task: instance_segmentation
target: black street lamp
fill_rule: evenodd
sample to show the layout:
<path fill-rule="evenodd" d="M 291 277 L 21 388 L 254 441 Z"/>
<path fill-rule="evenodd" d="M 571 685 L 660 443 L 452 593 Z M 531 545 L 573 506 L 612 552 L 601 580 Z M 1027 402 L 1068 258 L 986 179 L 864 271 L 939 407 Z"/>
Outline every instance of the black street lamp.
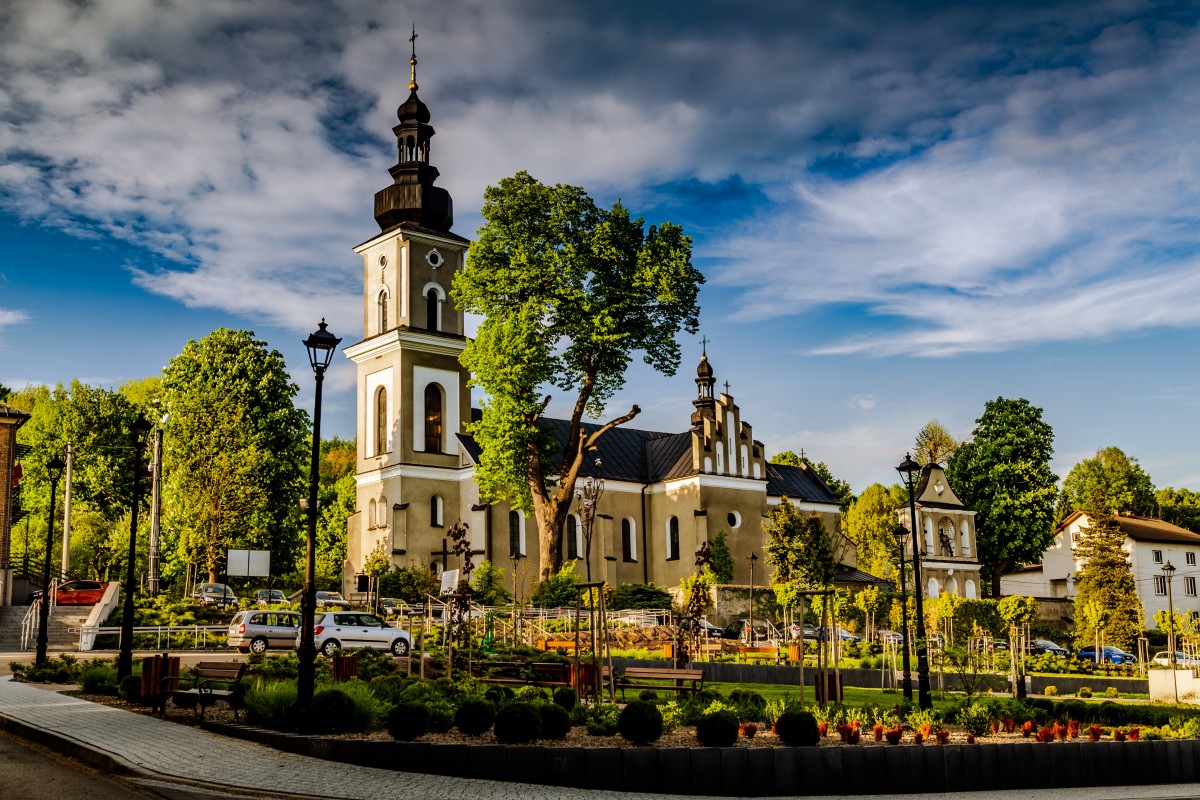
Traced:
<path fill-rule="evenodd" d="M 1172 579 L 1177 569 L 1168 560 L 1161 568 L 1165 578 L 1169 605 L 1168 652 L 1168 658 L 1169 666 L 1172 671 L 1175 700 L 1175 704 L 1179 703 L 1176 672 L 1175 672 L 1177 664 L 1176 649 L 1172 587 Z"/>
<path fill-rule="evenodd" d="M 915 506 L 915 491 L 917 478 L 922 467 L 912 459 L 910 454 L 906 454 L 905 460 L 896 468 L 903 480 L 909 495 L 909 501 L 913 550 L 913 567 L 916 622 L 916 635 L 918 686 L 918 705 L 921 710 L 932 708 L 926 644 L 926 633 L 923 615 L 923 598 L 921 580 L 918 527 Z"/>
<path fill-rule="evenodd" d="M 576 488 L 574 495 L 579 502 L 580 515 L 584 534 L 584 539 L 586 582 L 591 582 L 591 546 L 594 521 L 597 513 L 599 501 L 605 490 L 605 482 L 602 475 L 603 462 L 598 454 L 594 459 L 595 475 L 587 477 L 581 487 Z"/>
<path fill-rule="evenodd" d="M 753 647 L 754 637 L 753 614 L 754 569 L 758 556 L 753 552 L 747 557 L 750 563 L 749 620 L 749 643 Z"/>
<path fill-rule="evenodd" d="M 905 700 L 911 703 L 912 699 L 912 688 L 910 656 L 909 629 L 907 611 L 907 593 L 905 567 L 906 563 L 904 544 L 904 537 L 909 532 L 903 525 L 897 525 L 895 531 L 899 547 L 900 561 L 900 578 L 901 610 L 902 662 L 903 670 L 902 687 Z"/>
<path fill-rule="evenodd" d="M 134 454 L 132 475 L 133 479 L 129 544 L 125 592 L 117 672 L 118 683 L 132 673 L 133 628 L 134 624 L 134 596 L 136 589 L 136 543 L 142 469 L 142 456 L 145 443 L 144 437 L 153 427 L 140 413 L 131 426 L 131 435 Z"/>
<path fill-rule="evenodd" d="M 323 318 L 318 329 L 304 341 L 315 376 L 315 398 L 307 512 L 307 543 L 304 584 L 301 601 L 301 638 L 298 655 L 299 659 L 297 682 L 297 706 L 302 713 L 309 710 L 315 687 L 315 665 L 314 622 L 316 605 L 315 574 L 315 554 L 320 444 L 321 403 L 323 377 L 332 360 L 335 349 L 341 340 L 329 332 Z"/>
<path fill-rule="evenodd" d="M 39 610 L 39 625 L 36 646 L 36 665 L 42 665 L 47 659 L 49 607 L 52 602 L 49 569 L 53 545 L 53 528 L 57 487 L 66 465 L 56 454 L 47 464 L 47 470 L 51 483 L 46 551 L 43 566 L 43 589 Z"/>

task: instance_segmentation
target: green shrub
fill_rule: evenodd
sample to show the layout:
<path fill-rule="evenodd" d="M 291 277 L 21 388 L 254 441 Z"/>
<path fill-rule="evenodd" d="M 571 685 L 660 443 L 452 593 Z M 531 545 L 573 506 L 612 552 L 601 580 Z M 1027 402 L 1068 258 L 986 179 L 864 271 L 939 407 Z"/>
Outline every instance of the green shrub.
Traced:
<path fill-rule="evenodd" d="M 786 711 L 779 716 L 774 725 L 775 731 L 782 743 L 788 746 L 813 746 L 817 744 L 820 738 L 817 722 L 815 718 L 811 713 L 804 711 Z"/>
<path fill-rule="evenodd" d="M 1057 696 L 1059 692 L 1057 687 L 1053 685 L 1048 685 L 1043 689 L 1043 694 L 1047 696 Z"/>
<path fill-rule="evenodd" d="M 662 714 L 654 703 L 643 700 L 637 700 L 627 704 L 620 714 L 618 720 L 618 730 L 621 736 L 632 743 L 640 745 L 650 744 L 658 740 L 662 735 L 664 726 Z"/>
<path fill-rule="evenodd" d="M 393 673 L 394 674 L 376 676 L 368 682 L 371 691 L 376 697 L 390 705 L 400 702 L 403 691 L 415 682 L 419 682 L 419 679 Z"/>
<path fill-rule="evenodd" d="M 729 694 L 729 699 L 736 707 L 741 720 L 757 722 L 763 721 L 766 715 L 767 700 L 760 694 L 751 690 L 735 689 Z"/>
<path fill-rule="evenodd" d="M 494 731 L 497 741 L 506 744 L 522 744 L 534 741 L 540 736 L 540 713 L 534 705 L 524 702 L 514 701 L 504 705 L 498 710 L 494 723 Z"/>
<path fill-rule="evenodd" d="M 670 700 L 659 708 L 663 718 L 663 724 L 664 732 L 672 732 L 676 730 L 682 722 L 682 712 L 677 700 Z"/>
<path fill-rule="evenodd" d="M 571 687 L 560 687 L 553 692 L 553 702 L 569 712 L 575 708 L 578 701 L 578 694 L 575 688 Z"/>
<path fill-rule="evenodd" d="M 429 716 L 429 731 L 436 733 L 442 733 L 451 729 L 454 725 L 455 707 L 446 700 L 440 700 L 428 704 Z"/>
<path fill-rule="evenodd" d="M 121 680 L 118 691 L 119 696 L 128 703 L 140 703 L 141 699 L 141 675 L 129 675 Z"/>
<path fill-rule="evenodd" d="M 17 662 L 10 662 L 10 668 L 14 679 L 20 682 L 66 684 L 76 683 L 79 675 L 79 667 L 76 657 L 67 654 L 56 657 L 50 657 L 40 666 L 33 663 L 24 664 Z"/>
<path fill-rule="evenodd" d="M 657 692 L 653 689 L 644 689 L 639 692 L 638 697 L 639 700 L 652 703 L 656 703 L 658 699 Z"/>
<path fill-rule="evenodd" d="M 622 584 L 615 589 L 608 607 L 613 610 L 636 609 L 670 609 L 672 604 L 671 595 L 666 590 L 651 584 Z"/>
<path fill-rule="evenodd" d="M 410 702 L 401 702 L 389 712 L 387 725 L 389 734 L 398 741 L 410 741 L 423 735 L 429 731 L 430 714 L 426 705 L 420 702 Z"/>
<path fill-rule="evenodd" d="M 117 692 L 116 668 L 111 665 L 103 663 L 93 663 L 80 670 L 78 680 L 83 692 L 89 694 L 96 694 L 111 695 Z"/>
<path fill-rule="evenodd" d="M 1107 700 L 1099 704 L 1099 706 L 1095 711 L 1096 721 L 1108 726 L 1119 726 L 1127 724 L 1130 720 L 1127 712 L 1127 708 L 1121 704 Z M 1136 709 L 1139 711 L 1147 711 L 1151 709 Z"/>
<path fill-rule="evenodd" d="M 355 731 L 363 731 L 381 724 L 386 720 L 387 715 L 394 703 L 390 702 L 379 697 L 372 689 L 372 685 L 359 679 L 354 679 L 340 683 L 335 686 L 353 701 L 352 717 L 346 730 Z"/>
<path fill-rule="evenodd" d="M 484 697 L 498 706 L 507 703 L 515 698 L 515 693 L 509 686 L 491 686 L 484 692 Z"/>
<path fill-rule="evenodd" d="M 352 718 L 356 715 L 354 701 L 338 688 L 327 688 L 316 692 L 312 699 L 308 722 L 310 729 L 319 732 L 356 732 L 366 728 L 353 728 Z"/>
<path fill-rule="evenodd" d="M 546 690 L 535 686 L 525 686 L 516 691 L 515 696 L 518 701 L 536 704 L 543 703 L 548 700 L 548 694 Z"/>
<path fill-rule="evenodd" d="M 696 723 L 696 732 L 697 738 L 702 745 L 712 747 L 726 747 L 731 746 L 736 742 L 739 732 L 739 721 L 733 711 L 723 709 L 702 716 Z"/>
<path fill-rule="evenodd" d="M 491 728 L 495 718 L 495 709 L 492 703 L 486 699 L 469 697 L 463 700 L 456 710 L 454 720 L 455 726 L 463 733 L 470 736 L 479 736 Z"/>
<path fill-rule="evenodd" d="M 585 725 L 589 735 L 596 736 L 611 736 L 616 734 L 618 730 L 619 709 L 615 705 L 607 704 L 601 704 L 590 709 Z"/>
<path fill-rule="evenodd" d="M 1080 698 L 1091 698 L 1093 695 L 1092 689 L 1086 686 L 1082 686 L 1076 691 L 1076 696 Z"/>
<path fill-rule="evenodd" d="M 389 652 L 385 650 L 377 650 L 366 646 L 342 653 L 345 655 L 353 655 L 358 657 L 358 668 L 357 675 L 358 679 L 367 682 L 377 677 L 395 674 L 398 670 L 395 661 Z"/>
<path fill-rule="evenodd" d="M 1105 696 L 1114 699 L 1119 698 L 1120 694 L 1119 690 L 1114 686 L 1108 686 L 1105 691 Z"/>
<path fill-rule="evenodd" d="M 990 732 L 990 724 L 994 717 L 986 703 L 976 702 L 965 706 L 959 710 L 956 716 L 956 721 L 969 733 L 976 736 L 984 736 Z"/>
<path fill-rule="evenodd" d="M 557 704 L 551 703 L 544 703 L 539 708 L 541 727 L 541 739 L 560 740 L 566 737 L 572 727 L 569 712 Z"/>
<path fill-rule="evenodd" d="M 291 730 L 296 724 L 297 689 L 295 682 L 258 680 L 251 684 L 246 693 L 244 703 L 248 721 L 255 725 L 281 730 Z"/>
<path fill-rule="evenodd" d="M 590 718 L 587 706 L 581 705 L 575 705 L 568 713 L 572 724 L 577 726 L 586 725 Z"/>

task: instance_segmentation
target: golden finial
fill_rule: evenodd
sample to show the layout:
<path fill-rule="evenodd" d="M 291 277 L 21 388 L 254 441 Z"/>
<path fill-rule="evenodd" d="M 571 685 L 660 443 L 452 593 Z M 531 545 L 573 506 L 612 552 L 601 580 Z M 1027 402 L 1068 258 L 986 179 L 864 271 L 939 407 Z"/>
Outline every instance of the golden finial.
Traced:
<path fill-rule="evenodd" d="M 411 36 L 409 40 L 412 44 L 412 54 L 410 58 L 410 82 L 409 87 L 410 91 L 416 91 L 418 88 L 415 75 L 417 60 L 415 53 L 415 43 L 418 36 L 415 30 L 415 23 L 414 23 Z"/>

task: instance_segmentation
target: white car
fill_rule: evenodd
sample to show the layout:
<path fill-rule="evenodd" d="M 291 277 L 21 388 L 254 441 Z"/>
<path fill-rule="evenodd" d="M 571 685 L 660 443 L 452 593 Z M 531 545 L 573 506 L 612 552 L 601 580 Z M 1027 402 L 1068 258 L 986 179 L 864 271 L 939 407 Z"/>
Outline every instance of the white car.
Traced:
<path fill-rule="evenodd" d="M 1176 667 L 1189 668 L 1200 666 L 1200 658 L 1193 656 L 1177 650 L 1176 657 Z M 1152 662 L 1157 665 L 1166 667 L 1170 666 L 1169 657 L 1169 651 L 1161 651 L 1153 657 Z"/>
<path fill-rule="evenodd" d="M 411 647 L 411 636 L 407 631 L 390 627 L 376 615 L 358 612 L 334 611 L 317 613 L 314 617 L 314 644 L 319 651 L 329 657 L 342 648 L 370 647 L 376 649 L 389 650 L 395 656 L 407 656 Z M 297 634 L 297 646 L 300 638 Z"/>

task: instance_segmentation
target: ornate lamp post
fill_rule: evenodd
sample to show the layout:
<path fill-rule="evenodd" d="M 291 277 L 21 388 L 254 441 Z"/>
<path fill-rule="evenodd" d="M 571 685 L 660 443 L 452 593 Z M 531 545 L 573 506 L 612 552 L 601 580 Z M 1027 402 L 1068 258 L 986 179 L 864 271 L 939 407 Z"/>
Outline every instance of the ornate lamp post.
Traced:
<path fill-rule="evenodd" d="M 903 670 L 902 687 L 905 700 L 911 703 L 912 699 L 912 688 L 907 609 L 907 593 L 905 567 L 906 563 L 904 538 L 909 531 L 902 525 L 897 525 L 895 531 L 899 547 L 900 561 L 900 578 L 901 610 L 902 662 Z"/>
<path fill-rule="evenodd" d="M 1177 661 L 1176 652 L 1176 643 L 1174 627 L 1174 619 L 1172 585 L 1172 579 L 1177 569 L 1168 560 L 1161 568 L 1165 578 L 1168 598 L 1169 610 L 1168 645 L 1168 661 L 1172 674 L 1175 697 L 1175 703 L 1179 703 L 1176 672 Z"/>
<path fill-rule="evenodd" d="M 136 589 L 136 544 L 142 470 L 142 458 L 146 435 L 153 426 L 140 414 L 131 426 L 132 445 L 134 452 L 130 531 L 125 593 L 117 671 L 118 683 L 132 673 L 133 628 L 134 624 L 134 597 Z"/>
<path fill-rule="evenodd" d="M 586 581 L 591 583 L 591 547 L 593 526 L 599 501 L 605 489 L 605 484 L 602 474 L 602 459 L 597 455 L 594 461 L 596 475 L 585 478 L 582 488 L 575 489 L 575 497 L 579 502 L 580 514 L 584 536 L 586 573 Z"/>
<path fill-rule="evenodd" d="M 316 603 L 315 576 L 315 555 L 318 477 L 319 473 L 321 405 L 323 376 L 332 361 L 333 353 L 341 340 L 329 332 L 323 318 L 318 329 L 304 341 L 315 376 L 315 397 L 307 514 L 307 542 L 304 583 L 301 601 L 301 638 L 298 655 L 299 659 L 297 682 L 297 704 L 301 712 L 307 712 L 310 707 L 315 685 L 315 669 L 314 620 Z"/>
<path fill-rule="evenodd" d="M 751 646 L 753 646 L 754 637 L 753 614 L 754 569 L 758 556 L 753 552 L 747 557 L 750 564 L 750 590 L 749 597 L 750 601 L 749 612 L 749 641 Z"/>
<path fill-rule="evenodd" d="M 920 709 L 932 709 L 926 644 L 926 634 L 923 613 L 923 598 L 921 582 L 919 540 L 917 518 L 915 508 L 915 490 L 917 477 L 922 467 L 912 459 L 910 454 L 906 454 L 905 460 L 896 468 L 903 480 L 909 495 L 909 501 L 913 550 L 914 595 L 916 607 L 916 636 L 918 683 L 918 703 Z"/>
<path fill-rule="evenodd" d="M 49 568 L 53 544 L 53 527 L 57 487 L 66 465 L 56 454 L 46 465 L 51 484 L 46 550 L 43 566 L 43 590 L 39 610 L 39 625 L 36 643 L 36 665 L 43 665 L 47 658 L 49 606 L 52 600 L 51 595 Z"/>

